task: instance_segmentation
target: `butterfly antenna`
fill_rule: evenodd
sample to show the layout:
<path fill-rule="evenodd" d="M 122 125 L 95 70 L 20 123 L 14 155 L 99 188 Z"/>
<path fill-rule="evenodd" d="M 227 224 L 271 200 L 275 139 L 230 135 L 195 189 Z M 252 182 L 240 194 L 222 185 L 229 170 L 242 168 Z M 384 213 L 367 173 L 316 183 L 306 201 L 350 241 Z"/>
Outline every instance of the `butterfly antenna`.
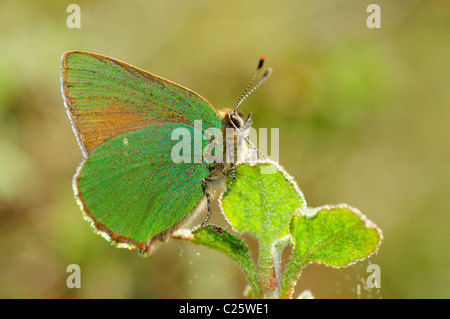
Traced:
<path fill-rule="evenodd" d="M 236 111 L 240 104 L 250 95 L 265 82 L 272 72 L 272 69 L 270 68 L 266 70 L 261 78 L 256 85 L 255 85 L 250 89 L 256 78 L 259 74 L 263 66 L 265 59 L 263 55 L 259 61 L 257 68 L 251 80 L 241 95 L 236 104 L 234 108 L 232 113 L 236 114 Z M 263 157 L 270 162 L 270 159 L 261 151 L 245 136 L 241 135 L 247 143 Z M 241 129 L 237 127 L 233 121 L 230 121 L 236 130 L 241 131 Z M 249 119 L 251 115 L 250 112 Z"/>
<path fill-rule="evenodd" d="M 237 102 L 233 110 L 233 113 L 236 113 L 236 111 L 240 104 L 258 87 L 263 83 L 270 73 L 271 69 L 268 75 L 266 70 L 261 80 L 250 90 L 251 87 L 255 80 L 259 74 L 262 68 L 266 57 L 262 56 L 259 61 L 258 64 L 257 68 L 251 80 L 244 91 L 243 92 Z"/>
<path fill-rule="evenodd" d="M 262 77 L 258 83 L 249 91 L 245 95 L 239 102 L 236 106 L 234 110 L 234 112 L 235 112 L 238 106 L 251 94 L 269 77 L 272 71 L 272 69 L 270 68 L 268 69 L 267 69 Z"/>

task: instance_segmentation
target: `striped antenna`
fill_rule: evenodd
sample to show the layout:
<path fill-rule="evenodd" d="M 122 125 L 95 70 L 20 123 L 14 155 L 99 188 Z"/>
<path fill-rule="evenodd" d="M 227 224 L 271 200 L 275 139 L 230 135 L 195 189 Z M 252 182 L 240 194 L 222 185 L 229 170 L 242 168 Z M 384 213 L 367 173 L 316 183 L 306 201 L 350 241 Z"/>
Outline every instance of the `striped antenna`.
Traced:
<path fill-rule="evenodd" d="M 236 111 L 240 104 L 251 94 L 266 80 L 273 70 L 269 68 L 263 75 L 259 82 L 250 90 L 251 87 L 263 66 L 265 60 L 265 56 L 262 56 L 259 61 L 257 68 L 251 80 L 244 91 L 243 92 L 237 102 L 234 109 L 233 108 L 233 113 L 236 113 Z"/>

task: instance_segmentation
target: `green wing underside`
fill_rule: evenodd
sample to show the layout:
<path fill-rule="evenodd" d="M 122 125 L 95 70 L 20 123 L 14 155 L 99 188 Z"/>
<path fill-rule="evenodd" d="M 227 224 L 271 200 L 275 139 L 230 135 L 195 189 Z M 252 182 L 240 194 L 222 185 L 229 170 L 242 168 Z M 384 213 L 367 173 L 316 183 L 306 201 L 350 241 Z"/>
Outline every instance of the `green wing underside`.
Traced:
<path fill-rule="evenodd" d="M 131 104 L 141 112 L 154 118 L 158 118 L 162 115 L 178 116 L 193 124 L 193 119 L 204 119 L 208 126 L 216 124 L 217 114 L 206 101 L 198 99 L 198 95 L 167 80 L 160 78 L 149 73 L 130 66 L 126 68 L 112 59 L 104 57 L 100 59 L 93 55 L 72 53 L 67 59 L 68 64 L 67 77 L 71 85 L 70 94 L 78 99 L 80 109 L 90 109 L 96 111 L 104 105 L 104 101 L 111 98 L 124 104 Z"/>
<path fill-rule="evenodd" d="M 203 127 L 222 127 L 216 111 L 205 99 L 194 92 L 177 84 L 117 60 L 95 54 L 83 52 L 68 52 L 63 57 L 61 78 L 62 82 L 62 91 L 68 113 L 81 148 L 86 157 L 99 145 L 110 138 L 131 130 L 135 130 L 149 125 L 172 122 L 193 125 L 194 120 L 203 120 Z"/>
<path fill-rule="evenodd" d="M 209 176 L 208 166 L 204 162 L 198 163 L 174 163 L 171 158 L 171 149 L 178 141 L 171 141 L 171 132 L 176 128 L 183 127 L 189 129 L 192 137 L 194 128 L 188 125 L 173 123 L 164 124 L 146 127 L 135 131 L 127 132 L 112 138 L 95 149 L 85 161 L 74 179 L 79 204 L 85 212 L 98 223 L 112 232 L 114 236 L 120 236 L 141 243 L 145 243 L 154 236 L 169 229 L 185 218 L 196 206 L 203 196 L 202 179 Z"/>

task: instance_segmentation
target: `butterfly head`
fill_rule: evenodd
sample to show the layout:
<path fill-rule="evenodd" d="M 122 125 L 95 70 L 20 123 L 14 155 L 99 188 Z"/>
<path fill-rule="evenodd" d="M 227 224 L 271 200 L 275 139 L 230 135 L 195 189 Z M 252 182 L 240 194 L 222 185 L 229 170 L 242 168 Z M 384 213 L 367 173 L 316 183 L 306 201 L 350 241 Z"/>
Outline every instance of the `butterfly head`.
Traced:
<path fill-rule="evenodd" d="M 252 113 L 249 113 L 249 114 L 246 119 L 244 119 L 244 115 L 241 111 L 236 112 L 233 110 L 226 110 L 220 113 L 223 125 L 226 128 L 232 128 L 238 130 L 244 130 L 244 131 L 252 127 L 252 121 L 251 117 Z"/>

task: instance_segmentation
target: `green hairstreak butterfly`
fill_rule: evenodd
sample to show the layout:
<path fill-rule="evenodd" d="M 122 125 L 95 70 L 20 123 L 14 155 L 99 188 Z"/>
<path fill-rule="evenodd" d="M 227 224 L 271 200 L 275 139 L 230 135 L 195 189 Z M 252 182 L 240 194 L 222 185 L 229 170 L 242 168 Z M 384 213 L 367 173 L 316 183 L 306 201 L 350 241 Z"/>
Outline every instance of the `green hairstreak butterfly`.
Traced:
<path fill-rule="evenodd" d="M 248 91 L 258 71 L 233 110 L 217 112 L 209 102 L 194 92 L 175 83 L 115 59 L 96 54 L 72 50 L 63 54 L 61 70 L 62 93 L 67 113 L 84 158 L 73 177 L 73 188 L 76 200 L 82 211 L 84 218 L 89 221 L 94 230 L 116 246 L 132 249 L 143 255 L 149 255 L 158 244 L 165 241 L 192 216 L 208 208 L 207 222 L 211 208 L 211 196 L 224 190 L 226 177 L 233 173 L 234 164 L 245 158 L 233 155 L 232 161 L 214 161 L 198 160 L 198 152 L 214 145 L 215 154 L 230 151 L 230 141 L 235 154 L 245 154 L 248 144 L 235 142 L 235 137 L 226 135 L 227 129 L 235 129 L 245 138 L 251 125 L 251 113 L 245 121 L 241 114 L 236 112 L 237 107 L 253 90 Z M 181 144 L 174 131 L 195 137 L 192 145 Z M 219 130 L 222 140 L 215 135 L 205 139 L 204 134 L 211 129 Z M 174 155 L 181 153 L 178 146 L 190 160 L 174 160 Z M 263 82 L 271 72 L 269 68 L 254 88 Z M 262 68 L 264 58 L 260 59 L 257 71 Z"/>

